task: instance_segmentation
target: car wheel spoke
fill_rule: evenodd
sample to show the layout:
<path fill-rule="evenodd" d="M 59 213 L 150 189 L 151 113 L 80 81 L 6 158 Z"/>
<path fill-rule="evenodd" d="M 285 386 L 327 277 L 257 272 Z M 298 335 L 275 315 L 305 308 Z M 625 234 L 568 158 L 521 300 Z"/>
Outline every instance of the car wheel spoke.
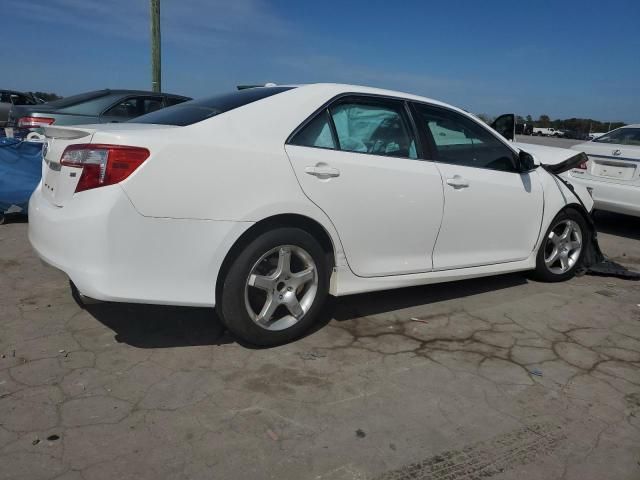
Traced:
<path fill-rule="evenodd" d="M 555 232 L 551 231 L 548 237 L 551 242 L 555 245 L 556 245 L 559 243 L 560 239 L 558 235 Z"/>
<path fill-rule="evenodd" d="M 278 264 L 276 272 L 280 275 L 287 274 L 291 273 L 291 251 L 287 248 L 284 247 L 279 249 Z"/>
<path fill-rule="evenodd" d="M 308 268 L 304 270 L 299 272 L 297 272 L 292 274 L 291 279 L 293 285 L 297 288 L 313 280 L 315 272 L 313 268 Z"/>
<path fill-rule="evenodd" d="M 298 300 L 294 295 L 285 305 L 289 311 L 296 319 L 300 319 L 304 313 L 303 309 Z"/>
<path fill-rule="evenodd" d="M 256 322 L 264 326 L 266 326 L 270 321 L 279 305 L 279 304 L 272 295 L 268 295 L 265 303 L 260 312 L 256 318 Z"/>
<path fill-rule="evenodd" d="M 558 249 L 554 247 L 553 251 L 552 251 L 550 256 L 547 258 L 545 258 L 545 263 L 548 267 L 552 265 L 558 260 L 559 254 L 559 249 Z"/>
<path fill-rule="evenodd" d="M 559 257 L 560 259 L 561 268 L 563 272 L 568 270 L 569 268 L 569 263 L 568 252 L 565 251 L 561 253 Z"/>
<path fill-rule="evenodd" d="M 266 276 L 254 274 L 251 274 L 248 282 L 249 286 L 251 286 L 269 292 L 273 291 L 275 287 L 275 279 Z"/>
<path fill-rule="evenodd" d="M 568 222 L 566 225 L 564 230 L 561 236 L 560 235 L 560 239 L 565 241 L 569 239 L 573 231 L 573 227 L 571 223 Z"/>

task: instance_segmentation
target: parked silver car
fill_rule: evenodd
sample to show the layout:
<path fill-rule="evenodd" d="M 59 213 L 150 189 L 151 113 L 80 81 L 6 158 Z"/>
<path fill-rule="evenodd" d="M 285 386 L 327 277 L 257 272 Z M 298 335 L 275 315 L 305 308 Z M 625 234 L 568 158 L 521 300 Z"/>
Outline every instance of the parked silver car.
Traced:
<path fill-rule="evenodd" d="M 5 127 L 8 120 L 10 111 L 14 105 L 34 106 L 44 102 L 28 93 L 11 90 L 0 90 L 0 128 Z"/>
<path fill-rule="evenodd" d="M 153 111 L 190 100 L 189 97 L 164 93 L 130 90 L 115 90 L 105 89 L 72 96 L 39 105 L 27 106 L 13 106 L 9 115 L 8 125 L 26 128 L 41 127 L 53 124 L 57 125 L 70 125 L 104 123 L 122 122 Z"/>

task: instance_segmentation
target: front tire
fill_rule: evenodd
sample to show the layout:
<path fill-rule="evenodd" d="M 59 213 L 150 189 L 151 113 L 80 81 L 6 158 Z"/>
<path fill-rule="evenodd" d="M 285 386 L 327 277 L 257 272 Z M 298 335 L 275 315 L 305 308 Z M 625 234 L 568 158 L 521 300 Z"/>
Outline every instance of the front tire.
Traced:
<path fill-rule="evenodd" d="M 536 257 L 536 268 L 534 272 L 534 277 L 539 280 L 549 282 L 557 282 L 567 280 L 573 277 L 577 269 L 582 263 L 586 247 L 586 243 L 589 239 L 587 223 L 582 215 L 575 210 L 569 209 L 561 212 L 555 217 L 545 235 Z"/>
<path fill-rule="evenodd" d="M 305 231 L 297 228 L 283 227 L 263 233 L 248 244 L 231 264 L 224 279 L 217 306 L 218 313 L 226 327 L 240 340 L 250 344 L 267 347 L 287 343 L 300 337 L 309 330 L 318 318 L 328 293 L 329 281 L 329 267 L 326 254 L 315 238 Z"/>

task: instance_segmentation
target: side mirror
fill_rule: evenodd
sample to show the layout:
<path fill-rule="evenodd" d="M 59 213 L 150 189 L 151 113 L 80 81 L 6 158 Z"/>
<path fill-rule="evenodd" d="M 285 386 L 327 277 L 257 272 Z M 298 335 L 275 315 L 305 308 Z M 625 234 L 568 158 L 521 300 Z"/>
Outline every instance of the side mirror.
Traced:
<path fill-rule="evenodd" d="M 519 156 L 520 172 L 528 172 L 535 169 L 539 166 L 535 161 L 534 157 L 530 154 L 520 149 Z"/>
<path fill-rule="evenodd" d="M 495 119 L 491 126 L 494 130 L 501 134 L 505 138 L 512 141 L 515 139 L 515 129 L 516 123 L 514 114 L 504 114 Z"/>

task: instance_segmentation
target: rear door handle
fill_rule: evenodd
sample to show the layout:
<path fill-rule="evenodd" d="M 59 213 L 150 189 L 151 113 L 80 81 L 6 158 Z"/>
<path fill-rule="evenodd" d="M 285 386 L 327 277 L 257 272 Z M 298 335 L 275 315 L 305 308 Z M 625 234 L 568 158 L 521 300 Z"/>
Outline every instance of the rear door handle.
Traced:
<path fill-rule="evenodd" d="M 325 179 L 337 177 L 340 175 L 340 171 L 335 168 L 327 166 L 306 166 L 305 169 L 305 173 L 309 174 L 321 179 Z"/>
<path fill-rule="evenodd" d="M 455 175 L 451 178 L 447 178 L 446 183 L 456 189 L 466 188 L 469 187 L 469 181 L 458 175 Z"/>

